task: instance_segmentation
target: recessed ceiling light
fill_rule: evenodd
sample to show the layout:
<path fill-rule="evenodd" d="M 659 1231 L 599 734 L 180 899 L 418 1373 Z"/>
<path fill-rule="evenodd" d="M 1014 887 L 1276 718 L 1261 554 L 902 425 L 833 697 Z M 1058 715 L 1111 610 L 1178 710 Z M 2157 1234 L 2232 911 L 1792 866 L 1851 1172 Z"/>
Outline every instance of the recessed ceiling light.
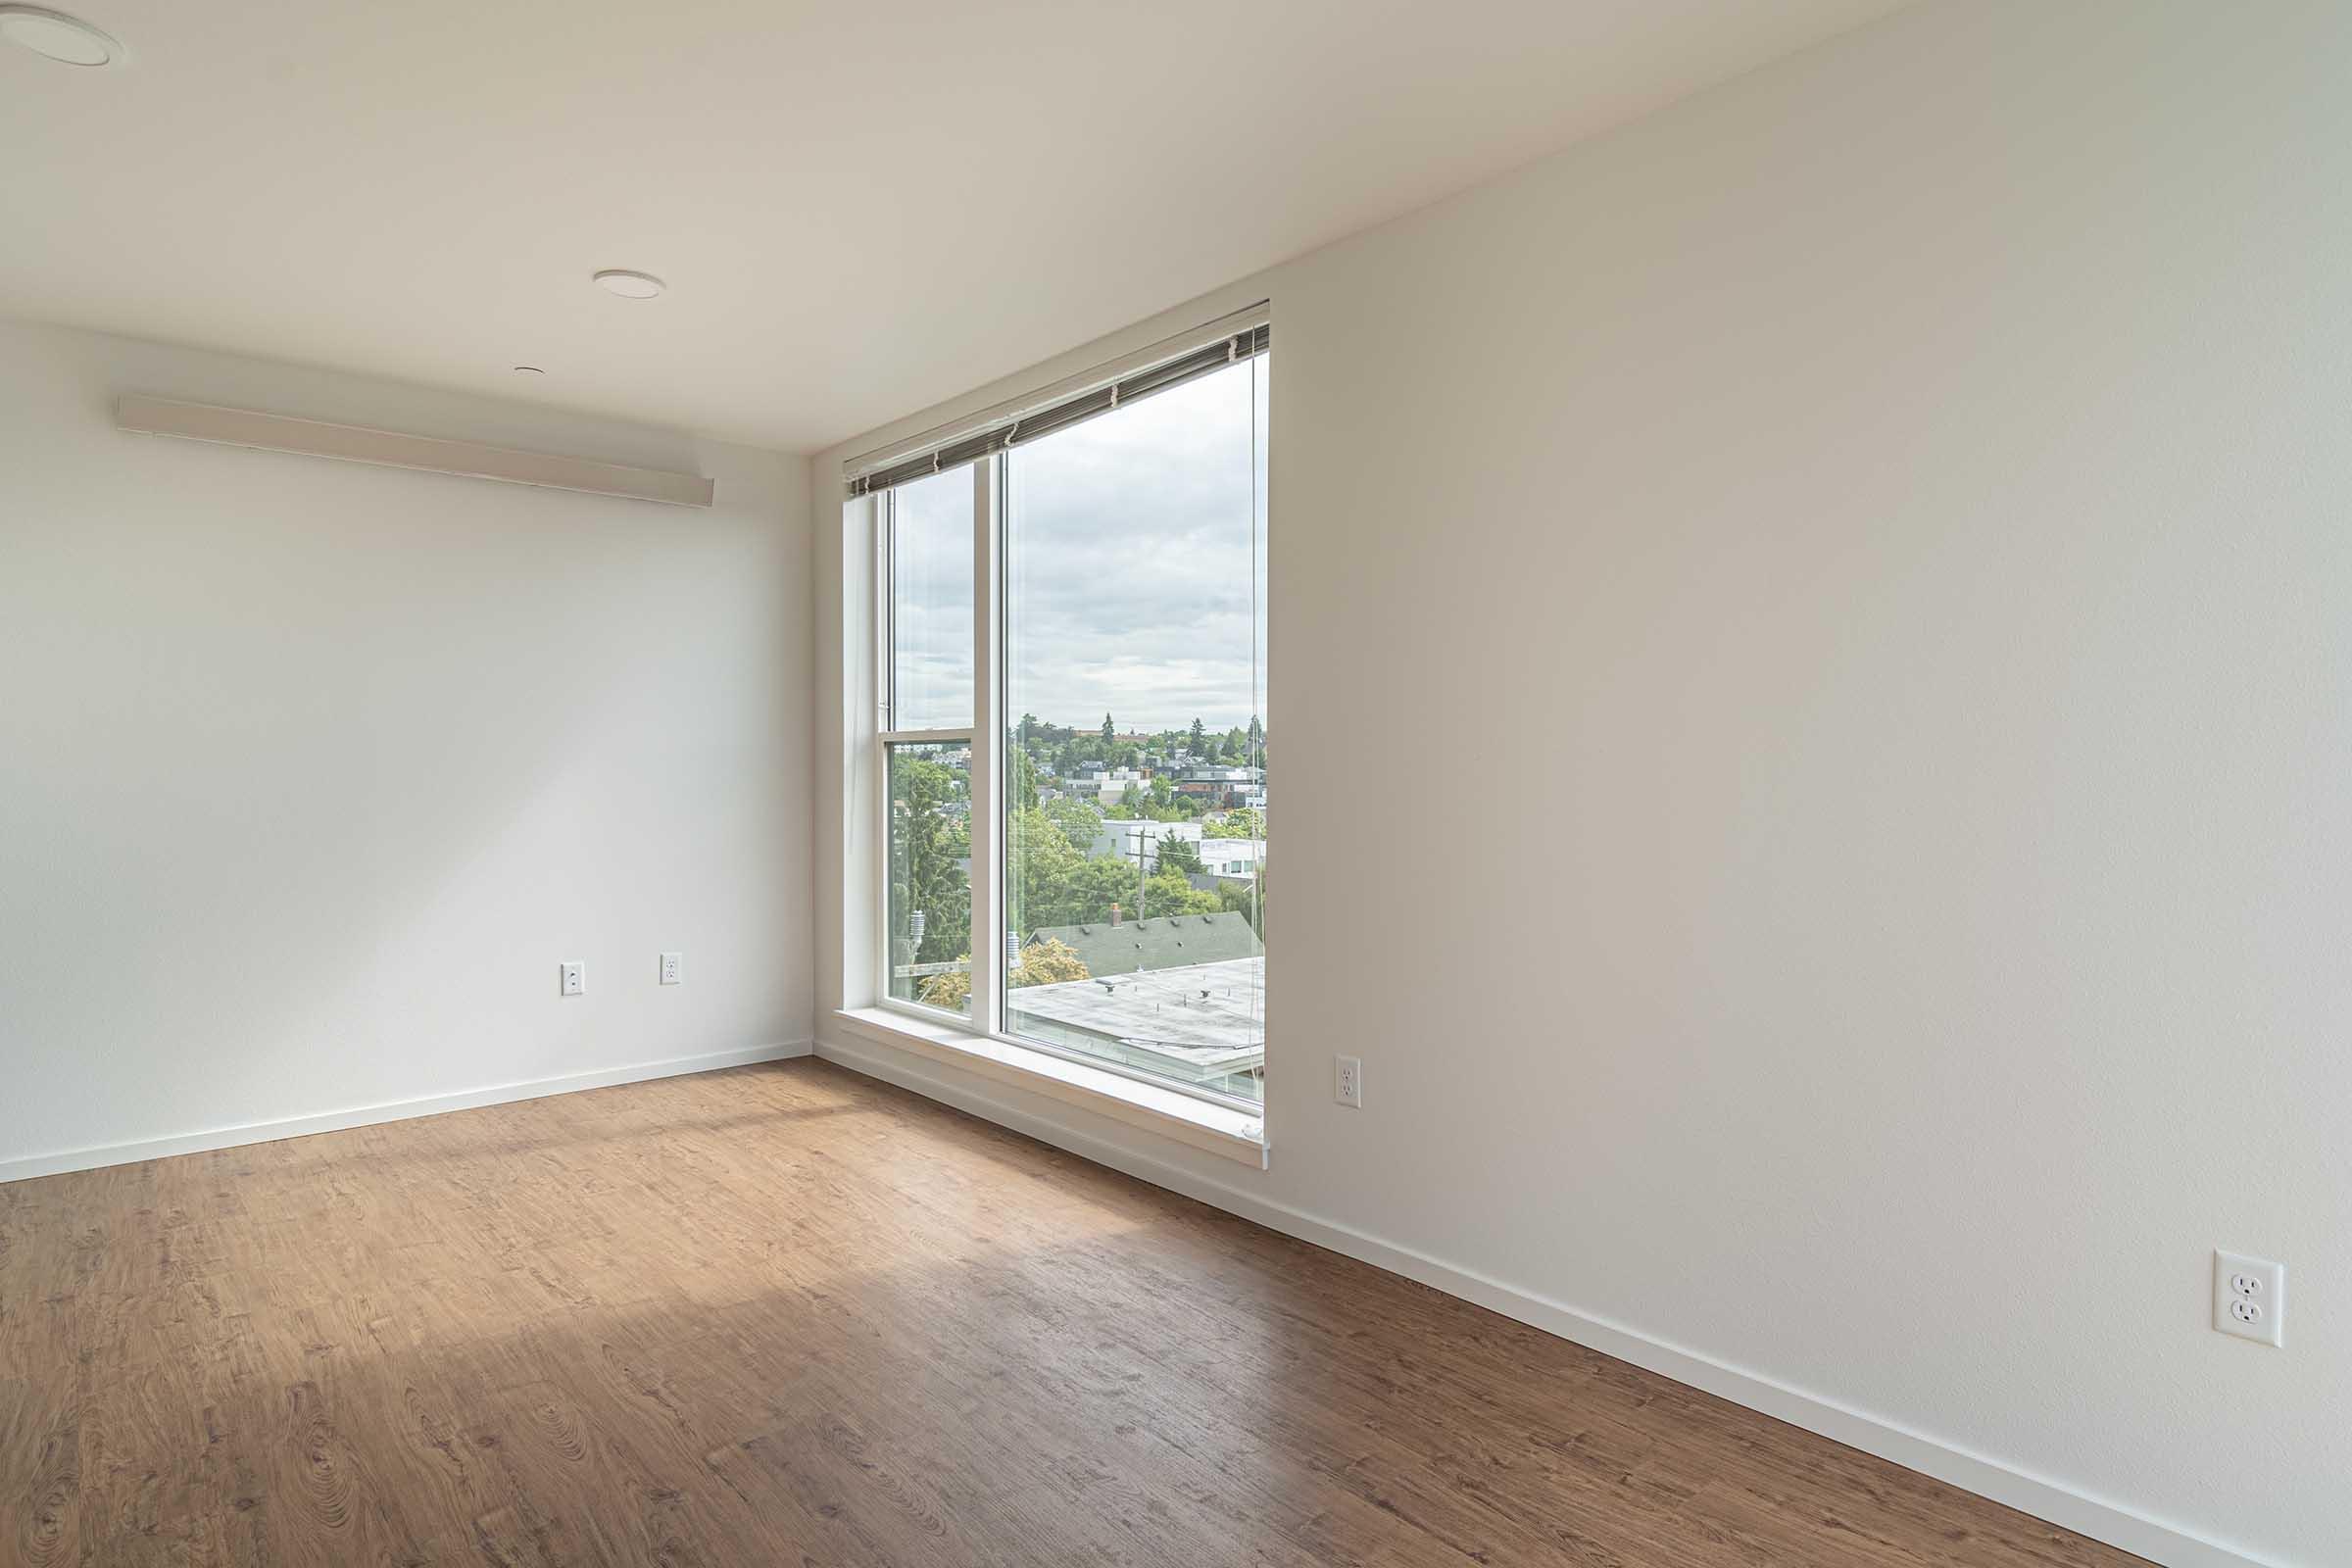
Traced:
<path fill-rule="evenodd" d="M 545 373 L 542 368 L 524 365 L 518 365 L 512 368 L 516 372 L 537 375 L 541 375 Z"/>
<path fill-rule="evenodd" d="M 648 273 L 625 270 L 605 270 L 594 273 L 594 280 L 611 292 L 620 297 L 632 299 L 651 299 L 663 292 L 665 285 L 662 280 Z"/>
<path fill-rule="evenodd" d="M 119 62 L 125 54 L 121 44 L 98 28 L 72 17 L 29 5 L 0 4 L 0 35 L 59 63 L 81 67 L 103 67 Z"/>

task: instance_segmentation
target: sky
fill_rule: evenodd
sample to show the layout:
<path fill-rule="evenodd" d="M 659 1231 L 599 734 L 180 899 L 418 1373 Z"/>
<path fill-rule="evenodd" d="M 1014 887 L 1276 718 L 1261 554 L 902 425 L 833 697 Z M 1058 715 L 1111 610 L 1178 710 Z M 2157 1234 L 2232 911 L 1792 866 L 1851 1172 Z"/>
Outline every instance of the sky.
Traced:
<path fill-rule="evenodd" d="M 1263 712 L 1263 524 L 1266 355 L 1018 447 L 1008 454 L 1007 572 L 1007 719 L 1031 712 L 1046 722 L 1093 729 L 1109 712 L 1122 732 L 1185 728 L 1198 717 L 1211 730 L 1231 729 Z M 899 487 L 895 562 L 899 729 L 963 727 L 971 722 L 971 476 L 967 467 Z"/>

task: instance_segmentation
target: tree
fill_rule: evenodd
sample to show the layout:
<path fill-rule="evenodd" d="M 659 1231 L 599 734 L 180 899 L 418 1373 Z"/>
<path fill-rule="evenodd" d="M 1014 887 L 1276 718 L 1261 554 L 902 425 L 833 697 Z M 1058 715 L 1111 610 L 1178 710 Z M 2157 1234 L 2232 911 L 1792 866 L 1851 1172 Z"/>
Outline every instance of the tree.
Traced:
<path fill-rule="evenodd" d="M 938 962 L 969 945 L 970 900 L 968 877 L 960 862 L 970 854 L 968 819 L 953 808 L 960 803 L 968 813 L 968 781 L 965 773 L 919 756 L 910 748 L 898 748 L 891 753 L 890 874 L 893 962 Z M 912 916 L 919 911 L 924 917 L 919 944 L 915 939 Z"/>
<path fill-rule="evenodd" d="M 1007 984 L 1013 988 L 1090 979 L 1090 971 L 1075 950 L 1054 938 L 1042 938 L 1021 950 L 1019 965 L 1010 972 Z"/>
<path fill-rule="evenodd" d="M 1158 841 L 1157 867 L 1162 871 L 1172 871 L 1190 876 L 1203 874 L 1203 866 L 1195 841 L 1171 836 Z"/>
<path fill-rule="evenodd" d="M 1220 824 L 1216 836 L 1223 837 L 1263 840 L 1266 836 L 1263 813 L 1253 808 L 1241 808 L 1227 813 Z"/>
<path fill-rule="evenodd" d="M 1010 989 L 1092 978 L 1088 968 L 1074 950 L 1057 939 L 1047 938 L 1034 942 L 1020 951 L 1020 963 L 1007 971 L 1005 984 Z M 925 981 L 919 998 L 925 1004 L 957 1012 L 964 1011 L 969 1001 L 971 980 L 968 968 L 969 953 L 960 956 L 967 969 L 933 976 Z"/>
<path fill-rule="evenodd" d="M 1217 896 L 1222 909 L 1243 914 L 1262 942 L 1264 938 L 1265 878 L 1262 866 L 1249 882 L 1224 882 L 1219 885 Z"/>
<path fill-rule="evenodd" d="M 1015 810 L 1008 825 L 1007 842 L 1011 866 L 1009 918 L 1016 929 L 1069 923 L 1061 914 L 1069 879 L 1086 859 L 1046 810 L 1032 808 Z"/>
<path fill-rule="evenodd" d="M 1114 903 L 1132 917 L 1138 903 L 1138 867 L 1131 859 L 1108 857 L 1082 860 L 1066 882 L 1065 917 L 1046 924 L 1107 924 Z"/>
<path fill-rule="evenodd" d="M 1203 722 L 1197 716 L 1191 726 L 1189 737 L 1189 749 L 1196 758 L 1203 757 L 1205 753 L 1205 734 Z"/>
<path fill-rule="evenodd" d="M 1219 912 L 1224 906 L 1218 895 L 1193 888 L 1183 875 L 1169 869 L 1163 868 L 1146 882 L 1142 913 L 1148 917 L 1159 917 L 1176 914 Z"/>
<path fill-rule="evenodd" d="M 1045 804 L 1043 810 L 1046 817 L 1058 829 L 1069 846 L 1084 854 L 1090 853 L 1102 832 L 1103 814 L 1094 807 L 1076 797 L 1063 797 Z"/>
<path fill-rule="evenodd" d="M 1116 739 L 1116 731 L 1110 714 L 1106 711 L 1100 733 L 1101 741 L 1106 748 L 1114 744 Z"/>
<path fill-rule="evenodd" d="M 1021 808 L 1035 808 L 1038 804 L 1037 765 L 1026 749 L 1015 749 L 1012 754 L 1012 778 L 1011 795 L 1015 807 Z"/>

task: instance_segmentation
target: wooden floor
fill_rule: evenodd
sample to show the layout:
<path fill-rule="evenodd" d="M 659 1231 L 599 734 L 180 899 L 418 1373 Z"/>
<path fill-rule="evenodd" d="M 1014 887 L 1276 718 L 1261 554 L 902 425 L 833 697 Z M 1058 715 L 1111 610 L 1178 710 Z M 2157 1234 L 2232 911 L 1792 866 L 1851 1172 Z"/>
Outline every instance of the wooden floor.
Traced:
<path fill-rule="evenodd" d="M 1349 1260 L 1245 1223 L 820 1062 L 711 1073 L 0 1187 L 0 1564 L 550 1564 L 1174 1565 L 1303 1564 L 1849 1565 L 2119 1565 L 2138 1560 Z"/>

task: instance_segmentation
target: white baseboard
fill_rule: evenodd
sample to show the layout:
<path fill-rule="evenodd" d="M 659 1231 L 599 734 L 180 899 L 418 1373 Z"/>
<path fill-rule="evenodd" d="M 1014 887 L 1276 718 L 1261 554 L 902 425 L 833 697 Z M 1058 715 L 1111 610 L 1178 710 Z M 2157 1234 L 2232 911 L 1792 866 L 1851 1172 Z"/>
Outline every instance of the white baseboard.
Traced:
<path fill-rule="evenodd" d="M 2286 1568 L 1898 1425 L 1668 1343 L 1465 1268 L 1154 1158 L 941 1076 L 921 1059 L 878 1044 L 819 1036 L 817 1055 L 1003 1125 L 1078 1155 L 1315 1245 L 1419 1282 L 1544 1331 L 2172 1568 Z"/>
<path fill-rule="evenodd" d="M 810 1054 L 813 1043 L 805 1039 L 475 1089 L 153 1139 L 0 1159 L 0 1183 L 352 1128 L 530 1099 Z"/>

